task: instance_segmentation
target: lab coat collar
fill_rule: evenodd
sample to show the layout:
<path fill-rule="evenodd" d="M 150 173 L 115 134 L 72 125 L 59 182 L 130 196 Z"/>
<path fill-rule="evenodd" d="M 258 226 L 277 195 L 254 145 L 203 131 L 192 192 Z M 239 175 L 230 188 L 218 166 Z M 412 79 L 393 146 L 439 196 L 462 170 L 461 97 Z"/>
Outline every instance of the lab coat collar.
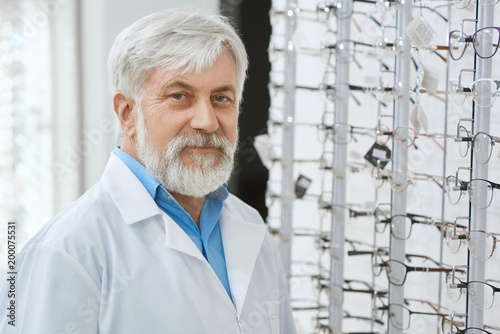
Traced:
<path fill-rule="evenodd" d="M 255 264 L 267 231 L 267 226 L 263 224 L 250 223 L 244 220 L 240 213 L 232 211 L 227 205 L 227 200 L 219 218 L 221 234 L 223 241 L 224 251 L 229 282 L 234 304 L 236 308 L 238 316 L 240 317 L 245 300 L 249 284 L 251 280 Z"/>
<path fill-rule="evenodd" d="M 139 180 L 135 176 L 120 158 L 112 154 L 103 174 L 102 181 L 116 204 L 126 223 L 130 225 L 155 216 L 162 216 L 165 223 L 166 235 L 165 246 L 191 256 L 209 264 L 189 237 L 173 220 L 160 209 Z M 229 281 L 234 304 L 240 317 L 254 269 L 267 229 L 267 225 L 248 222 L 236 208 L 227 204 L 237 199 L 228 198 L 224 203 L 219 220 Z M 221 291 L 225 292 L 221 283 Z"/>
<path fill-rule="evenodd" d="M 152 217 L 157 215 L 161 215 L 162 211 L 151 197 L 146 189 L 139 180 L 126 165 L 122 160 L 113 153 L 112 154 L 105 169 L 101 180 L 109 192 L 125 221 L 129 225 Z"/>

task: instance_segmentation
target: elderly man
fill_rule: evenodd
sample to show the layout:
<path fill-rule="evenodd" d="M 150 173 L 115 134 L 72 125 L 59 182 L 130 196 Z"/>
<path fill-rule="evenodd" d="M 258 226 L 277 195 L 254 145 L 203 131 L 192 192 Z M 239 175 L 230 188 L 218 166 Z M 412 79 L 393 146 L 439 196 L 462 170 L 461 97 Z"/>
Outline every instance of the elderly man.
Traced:
<path fill-rule="evenodd" d="M 203 15 L 193 10 L 169 10 L 147 16 L 128 27 L 118 36 L 111 50 L 108 64 L 114 92 L 113 106 L 123 131 L 122 144 L 113 151 L 101 181 L 75 202 L 56 215 L 18 254 L 14 326 L 10 317 L 0 316 L 0 332 L 33 334 L 68 333 L 135 333 L 212 334 L 235 333 L 295 333 L 284 274 L 276 246 L 257 212 L 227 192 L 225 183 L 231 174 L 238 135 L 237 125 L 239 108 L 247 66 L 247 58 L 242 41 L 232 27 L 221 17 Z M 0 309 L 5 311 L 12 302 L 7 296 L 9 287 L 8 277 L 4 277 L 0 290 Z"/>

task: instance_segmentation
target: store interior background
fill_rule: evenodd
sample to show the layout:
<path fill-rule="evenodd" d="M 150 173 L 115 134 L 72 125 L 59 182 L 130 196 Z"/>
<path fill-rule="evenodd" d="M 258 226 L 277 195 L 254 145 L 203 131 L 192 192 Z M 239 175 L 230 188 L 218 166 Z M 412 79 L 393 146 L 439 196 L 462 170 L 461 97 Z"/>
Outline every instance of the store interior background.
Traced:
<path fill-rule="evenodd" d="M 115 122 L 111 104 L 106 65 L 108 51 L 116 35 L 129 24 L 148 13 L 180 5 L 176 0 L 68 0 L 20 1 L 0 0 L 0 115 L 4 121 L 0 126 L 0 216 L 4 222 L 17 221 L 20 247 L 54 214 L 83 193 L 99 180 L 110 153 L 115 145 Z M 212 13 L 220 12 L 232 18 L 242 34 L 250 57 L 250 66 L 240 121 L 240 149 L 234 174 L 229 185 L 231 191 L 258 210 L 272 228 L 279 229 L 281 164 L 276 162 L 268 171 L 252 145 L 255 137 L 268 131 L 268 118 L 281 122 L 283 96 L 279 89 L 269 89 L 269 79 L 280 84 L 283 55 L 276 51 L 269 62 L 268 47 L 283 48 L 282 19 L 278 14 L 270 20 L 271 1 L 229 0 L 184 0 L 181 5 L 191 5 Z M 328 304 L 324 296 L 319 296 L 313 276 L 327 267 L 328 261 L 316 248 L 314 238 L 295 237 L 293 241 L 291 291 L 295 306 L 304 308 Z M 388 184 L 376 190 L 363 157 L 374 142 L 374 136 L 359 135 L 349 146 L 348 161 L 360 171 L 348 174 L 346 201 L 359 211 L 373 211 L 378 203 L 390 203 L 391 193 Z M 318 196 L 329 191 L 332 180 L 314 162 L 294 164 L 295 177 L 301 174 L 313 180 L 304 198 L 294 201 L 293 224 L 296 231 L 328 229 L 329 216 L 318 209 Z M 409 149 L 409 170 L 430 175 L 454 175 L 457 167 L 470 165 L 470 153 L 464 158 L 460 157 L 453 139 L 437 140 L 439 145 L 426 137 L 418 137 L 415 147 Z M 297 85 L 321 87 L 325 72 L 325 56 L 307 55 L 307 50 L 318 49 L 327 38 L 325 25 L 309 20 L 299 21 L 294 41 L 298 51 L 304 51 L 297 61 Z M 467 198 L 463 198 L 458 205 L 450 205 L 441 189 L 433 182 L 415 180 L 407 191 L 407 212 L 450 220 L 470 214 Z M 450 99 L 447 107 L 442 98 L 422 94 L 420 120 L 427 118 L 427 133 L 445 133 L 455 136 L 457 119 L 471 116 L 471 101 L 459 107 Z M 448 252 L 436 227 L 415 225 L 406 247 L 407 253 L 422 254 L 452 266 L 467 263 L 466 247 L 456 254 Z M 458 302 L 447 300 L 444 276 L 433 273 L 409 273 L 405 286 L 405 296 L 442 304 L 448 311 L 465 312 L 465 297 Z M 334 105 L 323 92 L 297 90 L 296 123 L 320 124 L 325 110 L 332 110 Z M 447 80 L 457 79 L 459 69 L 475 67 L 470 47 L 461 61 L 449 61 L 449 66 L 429 51 L 420 51 L 422 64 L 439 79 L 439 90 L 446 90 Z M 379 56 L 393 63 L 394 52 L 381 54 L 360 54 L 351 65 L 350 83 L 365 86 L 375 86 L 378 82 Z M 368 128 L 377 126 L 377 98 L 355 91 L 350 101 L 349 124 Z M 318 160 L 325 151 L 316 127 L 297 125 L 294 158 L 298 160 Z M 345 237 L 373 245 L 373 217 L 347 219 Z M 369 257 L 346 257 L 344 277 L 372 282 Z M 345 294 L 343 309 L 351 315 L 371 317 L 371 302 L 369 296 Z M 353 40 L 374 42 L 380 31 L 362 16 L 351 28 Z M 319 333 L 315 319 L 320 313 L 315 309 L 295 312 L 299 333 Z M 423 10 L 422 14 L 436 33 L 433 44 L 447 45 L 448 26 L 437 15 Z M 412 316 L 410 333 L 439 333 L 438 317 Z M 487 210 L 489 232 L 500 232 L 500 195 L 495 193 L 491 206 Z M 350 318 L 344 321 L 344 331 L 383 331 L 385 327 Z M 500 183 L 500 151 L 495 146 L 488 167 L 488 179 Z M 486 263 L 486 277 L 500 279 L 500 255 L 497 251 Z M 484 312 L 484 323 L 499 327 L 500 300 L 496 300 L 492 308 Z M 499 102 L 495 101 L 491 109 L 490 134 L 500 136 Z M 459 29 L 460 19 L 474 17 L 470 11 L 452 10 L 451 29 Z M 278 152 L 280 145 L 280 126 L 274 126 L 272 140 Z M 499 54 L 493 57 L 493 78 L 500 78 Z M 314 10 L 318 1 L 298 1 L 298 7 Z M 389 245 L 388 231 L 378 235 L 377 246 Z M 387 289 L 387 281 L 384 273 L 373 281 L 379 287 Z M 434 267 L 432 263 L 413 259 L 410 265 Z M 273 6 L 277 12 L 285 8 L 285 1 L 274 1 Z M 428 306 L 411 304 L 413 310 L 429 312 Z M 359 9 L 368 12 L 377 10 L 361 3 Z M 0 240 L 5 240 L 5 223 L 0 228 Z M 0 261 L 0 276 L 5 272 L 5 261 Z M 6 254 L 6 246 L 0 241 L 0 254 Z M 428 1 L 423 4 L 441 4 L 447 1 Z M 493 7 L 498 18 L 500 4 Z M 326 265 L 321 270 L 316 266 L 320 261 Z M 278 194 L 272 202 L 268 196 Z M 441 148 L 446 140 L 446 153 Z M 395 19 L 390 12 L 388 20 Z"/>

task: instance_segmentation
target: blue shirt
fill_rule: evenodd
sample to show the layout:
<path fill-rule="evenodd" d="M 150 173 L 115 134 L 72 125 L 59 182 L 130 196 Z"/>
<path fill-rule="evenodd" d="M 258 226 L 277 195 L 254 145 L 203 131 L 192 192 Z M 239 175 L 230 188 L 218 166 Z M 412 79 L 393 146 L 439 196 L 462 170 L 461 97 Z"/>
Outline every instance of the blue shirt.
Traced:
<path fill-rule="evenodd" d="M 131 156 L 123 151 L 118 146 L 112 152 L 121 159 L 141 182 L 160 208 L 176 222 L 190 238 L 207 260 L 216 274 L 230 297 L 231 293 L 228 278 L 225 258 L 219 222 L 219 216 L 222 209 L 223 202 L 229 195 L 225 185 L 205 197 L 200 219 L 200 230 L 194 221 L 175 199 L 147 170 L 144 166 Z"/>

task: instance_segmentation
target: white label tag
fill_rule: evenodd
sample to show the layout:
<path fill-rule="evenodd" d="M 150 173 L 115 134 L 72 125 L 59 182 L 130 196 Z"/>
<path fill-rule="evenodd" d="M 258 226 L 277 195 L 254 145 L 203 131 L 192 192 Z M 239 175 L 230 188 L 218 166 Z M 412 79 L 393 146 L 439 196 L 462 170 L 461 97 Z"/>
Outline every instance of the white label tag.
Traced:
<path fill-rule="evenodd" d="M 421 16 L 419 16 L 411 21 L 405 28 L 405 32 L 412 42 L 414 44 L 419 48 L 430 45 L 430 44 L 435 37 L 435 33 L 432 29 L 428 22 Z"/>
<path fill-rule="evenodd" d="M 386 151 L 374 148 L 372 152 L 372 156 L 379 159 L 387 159 L 387 153 Z"/>

